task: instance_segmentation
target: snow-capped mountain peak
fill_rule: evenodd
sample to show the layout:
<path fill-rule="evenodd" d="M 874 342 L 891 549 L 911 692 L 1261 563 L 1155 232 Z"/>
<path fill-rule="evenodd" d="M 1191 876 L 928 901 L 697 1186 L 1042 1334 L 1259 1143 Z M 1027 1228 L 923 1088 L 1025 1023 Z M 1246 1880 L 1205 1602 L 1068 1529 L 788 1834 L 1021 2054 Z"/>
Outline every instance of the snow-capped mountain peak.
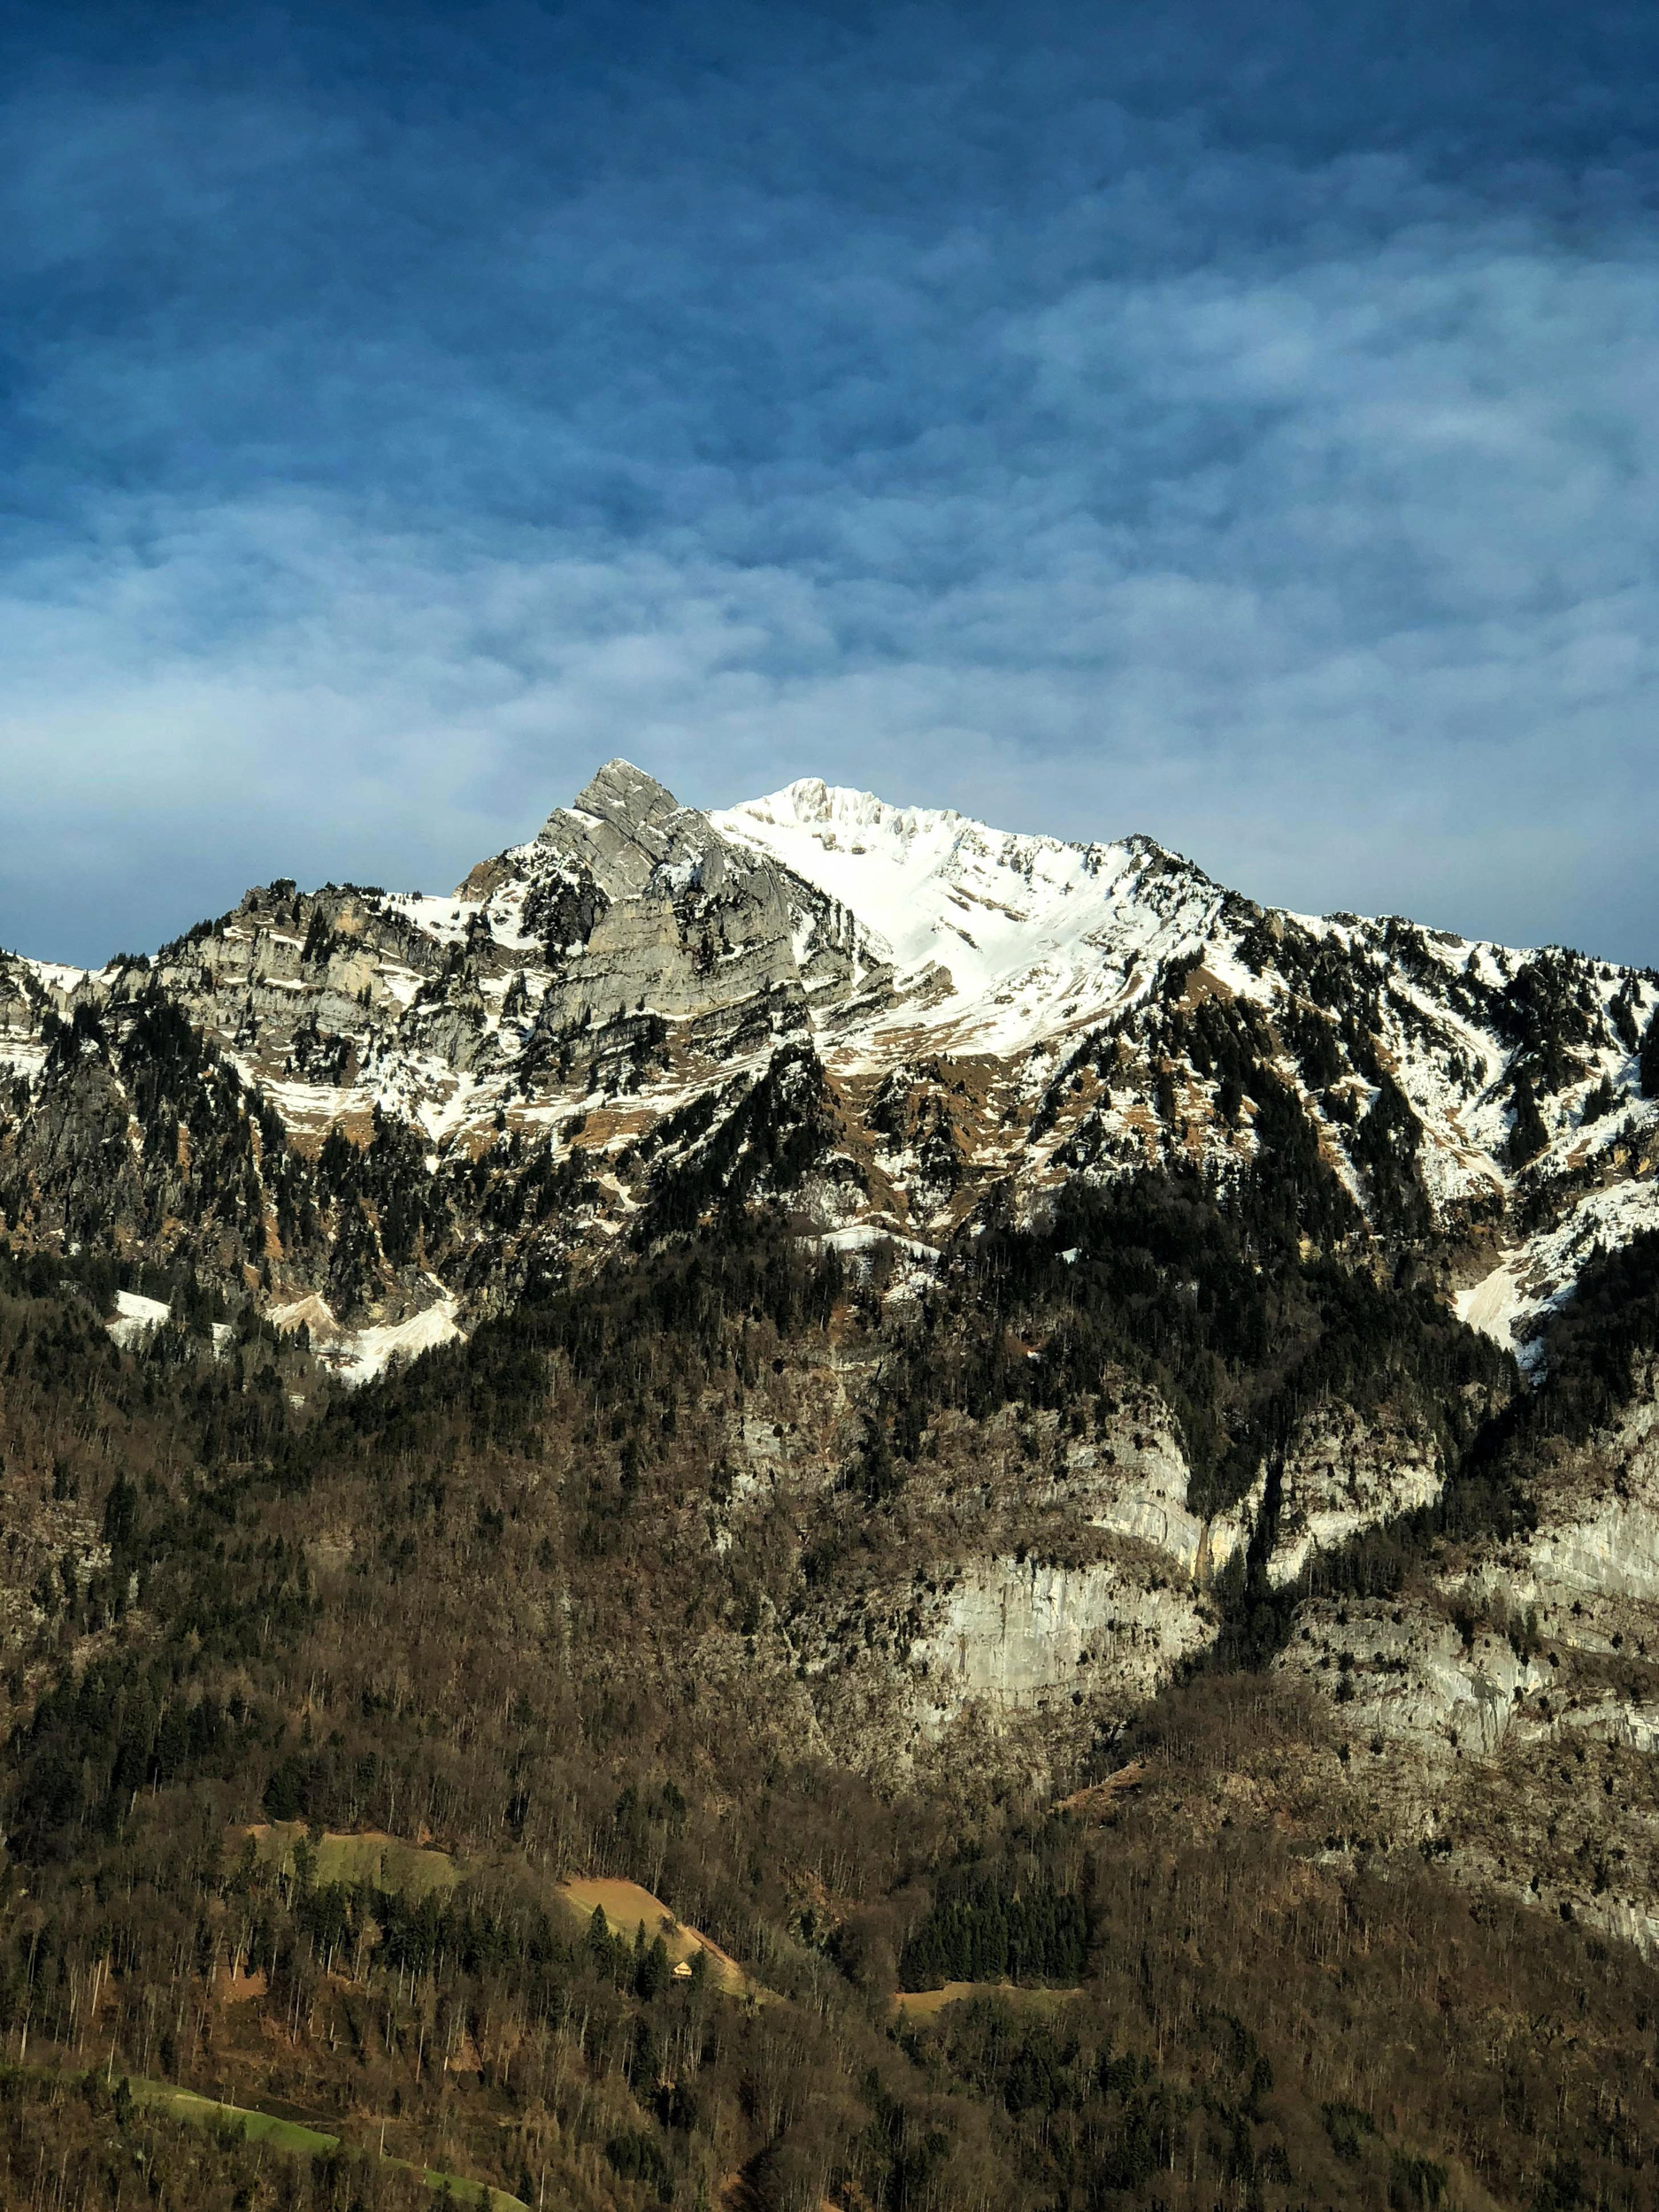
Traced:
<path fill-rule="evenodd" d="M 888 1027 L 921 1025 L 959 1046 L 1004 1052 L 1033 1041 L 1042 1030 L 1092 1019 L 1133 992 L 1185 932 L 1202 928 L 1218 895 L 1204 877 L 1144 840 L 1086 844 L 997 830 L 956 811 L 894 806 L 868 793 L 809 779 L 710 817 L 722 835 L 767 856 L 849 912 L 890 953 L 902 989 Z M 932 972 L 940 984 L 920 1006 L 902 987 Z M 1142 894 L 1150 876 L 1164 878 L 1162 895 L 1150 900 Z"/>
<path fill-rule="evenodd" d="M 1240 899 L 1146 837 L 1093 844 L 1001 831 L 949 809 L 904 807 L 811 778 L 712 815 L 682 806 L 661 783 L 621 759 L 608 764 L 531 839 L 481 863 L 448 898 L 276 882 L 144 961 L 90 973 L 0 956 L 0 1205 L 19 1234 L 48 1243 L 93 1235 L 107 1213 L 131 1245 L 252 1272 L 274 1313 L 322 1295 L 340 1317 L 396 1329 L 447 1299 L 461 1319 L 523 1270 L 543 1242 L 595 1250 L 660 1198 L 668 1160 L 684 1155 L 699 1193 L 735 1173 L 742 1190 L 788 1186 L 829 1232 L 943 1240 L 1001 1183 L 1035 1203 L 1068 1178 L 1202 1170 L 1221 1187 L 1270 1164 L 1302 1182 L 1310 1245 L 1437 1240 L 1463 1284 L 1504 1258 L 1506 1279 L 1471 1314 L 1507 1338 L 1569 1288 L 1586 1252 L 1658 1219 L 1659 1104 L 1643 1096 L 1640 1041 L 1659 1017 L 1656 979 L 1563 952 L 1472 945 L 1394 920 L 1297 918 Z"/>

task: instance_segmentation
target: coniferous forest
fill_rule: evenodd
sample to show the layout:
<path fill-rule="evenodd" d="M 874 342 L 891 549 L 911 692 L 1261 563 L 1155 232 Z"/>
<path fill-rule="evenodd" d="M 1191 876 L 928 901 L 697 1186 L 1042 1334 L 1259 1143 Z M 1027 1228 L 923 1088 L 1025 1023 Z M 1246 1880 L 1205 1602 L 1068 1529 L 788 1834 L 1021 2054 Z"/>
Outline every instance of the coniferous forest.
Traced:
<path fill-rule="evenodd" d="M 1276 1660 L 1307 1597 L 1405 1592 L 1476 1532 L 1525 1525 L 1540 1456 L 1627 1395 L 1659 1314 L 1649 1243 L 1617 1254 L 1561 1328 L 1548 1390 L 1514 1402 L 1500 1356 L 1421 1290 L 1305 1256 L 1282 1189 L 1223 1202 L 1200 1181 L 1154 1177 L 1064 1198 L 1043 1225 L 983 1225 L 918 1301 L 883 1301 L 879 1268 L 814 1249 L 738 1194 L 695 1230 L 672 1229 L 575 1286 L 550 1276 L 470 1340 L 348 1392 L 248 1310 L 217 1342 L 181 1281 L 167 1326 L 127 1351 L 107 1332 L 113 1263 L 12 1254 L 0 1263 L 0 1374 L 9 1499 L 0 2194 L 20 2206 L 378 2207 L 487 2185 L 532 2206 L 844 2208 L 1289 2206 L 1640 2208 L 1659 2198 L 1659 1978 L 1636 1951 L 1561 1915 L 1453 1883 L 1436 1856 L 1375 1834 L 1350 1750 Z M 775 1666 L 810 1584 L 892 1541 L 941 1423 L 1095 1419 L 1102 1374 L 1177 1409 L 1198 1482 L 1222 1502 L 1319 1394 L 1435 1408 L 1455 1472 L 1438 1507 L 1399 1517 L 1273 1588 L 1250 1554 L 1217 1584 L 1217 1640 L 1134 1716 L 1102 1728 L 1062 1781 L 992 1761 L 962 1775 L 855 1768 L 813 1736 Z M 732 1486 L 726 1417 L 780 1371 L 840 1344 L 878 1355 L 861 1435 L 809 1530 L 762 1519 L 741 1548 L 710 1548 L 710 1503 Z M 635 1884 L 668 1910 L 654 1926 L 566 1896 L 566 1878 Z M 193 2117 L 176 2089 L 265 2116 Z"/>

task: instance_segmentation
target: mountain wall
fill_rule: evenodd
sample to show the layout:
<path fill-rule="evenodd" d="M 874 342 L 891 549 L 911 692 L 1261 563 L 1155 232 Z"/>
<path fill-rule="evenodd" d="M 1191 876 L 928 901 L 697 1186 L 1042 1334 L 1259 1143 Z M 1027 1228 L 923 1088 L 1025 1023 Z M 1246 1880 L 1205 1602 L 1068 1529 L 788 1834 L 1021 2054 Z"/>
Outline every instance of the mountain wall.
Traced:
<path fill-rule="evenodd" d="M 1659 1643 L 1652 1366 L 1641 1367 L 1542 1464 L 1531 1443 L 1525 1536 L 1507 1508 L 1404 1606 L 1359 1615 L 1318 1590 L 1372 1540 L 1453 1519 L 1502 1422 L 1548 1388 L 1552 1333 L 1571 1322 L 1582 1275 L 1659 1231 L 1659 1102 L 1644 1094 L 1659 979 L 1556 948 L 1520 951 L 1386 920 L 1264 910 L 1148 841 L 1072 846 L 808 782 L 718 814 L 695 812 L 627 763 L 611 762 L 530 841 L 480 864 L 449 897 L 277 882 L 155 954 L 94 972 L 0 959 L 0 1210 L 12 1250 L 93 1263 L 111 1326 L 141 1345 L 147 1316 L 201 1340 L 274 1331 L 301 1400 L 352 1382 L 757 1210 L 840 1270 L 846 1305 L 826 1339 L 784 1340 L 743 1382 L 682 1397 L 672 1462 L 704 1490 L 702 1544 L 757 1592 L 746 1663 L 772 1666 L 780 1712 L 848 1764 L 986 1771 L 1004 1758 L 1074 1779 L 1164 1681 L 1251 1632 L 1380 1750 L 1403 1832 L 1435 1836 L 1446 1747 L 1488 1767 L 1569 1728 L 1647 1753 Z M 1497 1607 L 1552 1638 L 1559 1684 L 1450 1624 Z M 1645 1861 L 1617 1910 L 1644 1929 L 1659 1870 Z M 1615 1632 L 1627 1668 L 1609 1687 L 1600 1658 Z"/>

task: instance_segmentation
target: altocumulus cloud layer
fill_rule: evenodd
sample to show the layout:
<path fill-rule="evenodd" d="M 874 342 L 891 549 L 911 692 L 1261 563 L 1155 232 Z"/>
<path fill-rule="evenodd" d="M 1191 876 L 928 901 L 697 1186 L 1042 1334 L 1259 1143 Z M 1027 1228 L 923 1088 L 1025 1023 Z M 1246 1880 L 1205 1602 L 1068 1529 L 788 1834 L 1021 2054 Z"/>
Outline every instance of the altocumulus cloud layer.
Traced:
<path fill-rule="evenodd" d="M 55 11 L 13 16 L 0 114 L 0 401 L 11 511 L 0 534 L 0 942 L 83 959 L 150 944 L 274 872 L 447 885 L 622 750 L 700 803 L 720 803 L 810 772 L 1065 835 L 1150 831 L 1254 895 L 1303 907 L 1405 910 L 1463 929 L 1659 962 L 1652 764 L 1659 606 L 1659 33 L 1637 9 L 1078 6 L 358 5 Z"/>

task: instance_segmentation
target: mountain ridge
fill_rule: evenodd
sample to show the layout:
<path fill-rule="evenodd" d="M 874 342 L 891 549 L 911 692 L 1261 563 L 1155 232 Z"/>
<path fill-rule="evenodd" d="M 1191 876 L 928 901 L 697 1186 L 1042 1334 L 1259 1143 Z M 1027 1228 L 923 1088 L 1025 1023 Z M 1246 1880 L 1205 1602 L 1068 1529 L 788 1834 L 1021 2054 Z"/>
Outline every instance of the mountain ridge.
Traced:
<path fill-rule="evenodd" d="M 1355 1235 L 1425 1239 L 1467 1315 L 1523 1355 L 1585 1254 L 1658 1219 L 1651 1179 L 1659 1108 L 1640 1094 L 1640 1041 L 1659 1002 L 1654 977 L 1556 949 L 1504 949 L 1387 918 L 1302 917 L 1247 902 L 1146 837 L 1089 845 L 992 829 L 951 810 L 902 808 L 812 778 L 712 815 L 685 807 L 645 772 L 613 760 L 530 840 L 477 865 L 449 898 L 328 886 L 307 895 L 281 881 L 142 960 L 88 972 L 0 955 L 0 1054 L 12 1077 L 12 1110 L 0 1136 L 0 1200 L 10 1233 L 62 1245 L 71 1230 L 51 1210 L 84 1117 L 68 1112 L 50 1162 L 31 1158 L 24 1125 L 74 1087 L 49 1054 L 48 1023 L 131 1023 L 135 1006 L 165 1003 L 227 1067 L 290 1163 L 319 1159 L 331 1129 L 362 1143 L 396 1124 L 452 1216 L 448 1187 L 509 1135 L 595 1187 L 563 1256 L 604 1248 L 649 1196 L 636 1171 L 657 1135 L 696 1100 L 716 1099 L 718 1121 L 786 1049 L 823 1067 L 839 1128 L 804 1202 L 826 1234 L 863 1228 L 935 1246 L 1004 1178 L 1033 1203 L 1066 1180 L 1182 1162 L 1225 1180 L 1248 1166 L 1263 1111 L 1240 1071 L 1260 1066 L 1284 1089 L 1353 1210 Z M 265 1277 L 255 1297 L 280 1315 L 328 1299 L 336 1243 L 328 1194 L 265 1188 L 263 1139 L 244 1141 L 240 1263 Z M 462 1327 L 506 1290 L 460 1270 L 424 1226 L 380 1248 L 355 1304 L 363 1325 L 385 1329 L 440 1307 Z M 174 1207 L 134 1194 L 127 1210 L 133 1248 L 192 1263 L 187 1163 Z M 119 1071 L 92 1116 L 117 1181 L 134 1182 L 111 1133 L 127 1090 Z"/>

